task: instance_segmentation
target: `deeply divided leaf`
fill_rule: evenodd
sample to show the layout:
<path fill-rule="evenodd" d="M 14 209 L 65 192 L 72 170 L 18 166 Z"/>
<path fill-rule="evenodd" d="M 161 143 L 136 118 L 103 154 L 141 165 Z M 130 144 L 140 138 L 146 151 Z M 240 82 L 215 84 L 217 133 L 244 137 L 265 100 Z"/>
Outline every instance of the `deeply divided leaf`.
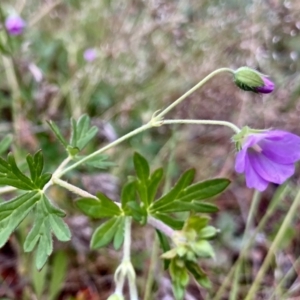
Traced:
<path fill-rule="evenodd" d="M 36 191 L 28 192 L 18 197 L 17 197 L 10 201 L 1 203 L 0 206 L 0 248 L 5 244 L 12 233 L 23 220 L 32 209 L 40 198 L 40 194 Z"/>
<path fill-rule="evenodd" d="M 89 198 L 82 198 L 77 201 L 76 202 L 77 207 L 85 214 L 90 217 L 97 219 L 97 218 L 101 218 L 117 216 L 121 214 L 121 211 L 118 205 L 114 203 L 114 201 L 110 199 L 103 194 L 98 192 L 97 197 L 99 199 Z"/>
<path fill-rule="evenodd" d="M 100 248 L 105 246 L 111 242 L 113 240 L 114 236 L 118 230 L 119 222 L 121 222 L 123 218 L 117 217 L 113 217 L 98 227 L 93 234 L 92 237 L 90 245 L 91 248 L 94 249 Z"/>
<path fill-rule="evenodd" d="M 9 153 L 6 161 L 0 157 L 0 185 L 7 185 L 15 187 L 24 190 L 37 190 L 42 189 L 47 182 L 51 179 L 51 174 L 48 173 L 42 174 L 44 163 L 42 151 L 38 151 L 33 157 L 29 153 L 26 158 L 30 173 L 30 178 L 21 171 L 17 165 L 14 157 L 12 153 Z"/>
<path fill-rule="evenodd" d="M 173 202 L 177 198 L 181 191 L 187 187 L 189 185 L 190 185 L 194 178 L 195 170 L 191 169 L 182 174 L 182 175 L 175 185 L 168 193 L 164 195 L 156 201 L 151 205 L 151 211 L 160 211 L 160 207 L 161 208 L 168 205 Z"/>
<path fill-rule="evenodd" d="M 30 231 L 25 240 L 24 245 L 24 252 L 31 252 L 38 243 L 38 246 L 36 256 L 36 268 L 41 269 L 47 260 L 48 256 L 52 253 L 53 247 L 53 243 L 51 233 L 52 231 L 60 241 L 66 241 L 70 240 L 71 236 L 70 230 L 66 224 L 62 219 L 65 215 L 63 211 L 53 205 L 50 201 L 45 195 L 41 195 L 40 201 L 36 204 L 35 213 L 35 220 L 33 225 Z"/>
<path fill-rule="evenodd" d="M 78 147 L 80 151 L 81 150 L 89 143 L 92 138 L 94 138 L 98 131 L 98 128 L 95 126 L 90 127 L 90 119 L 87 115 L 83 115 L 76 121 L 72 118 L 71 121 L 72 131 L 70 141 L 70 145 L 74 147 Z"/>

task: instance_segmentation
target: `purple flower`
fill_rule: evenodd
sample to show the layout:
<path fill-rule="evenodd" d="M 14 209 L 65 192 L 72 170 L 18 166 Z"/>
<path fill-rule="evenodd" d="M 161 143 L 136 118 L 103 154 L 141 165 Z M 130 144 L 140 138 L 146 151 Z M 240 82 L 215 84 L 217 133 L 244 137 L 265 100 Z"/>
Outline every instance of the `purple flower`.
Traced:
<path fill-rule="evenodd" d="M 257 87 L 255 88 L 255 92 L 259 93 L 268 94 L 266 93 L 271 93 L 274 89 L 275 85 L 272 81 L 265 77 L 262 77 L 263 82 L 264 80 L 264 85 L 259 87 Z"/>
<path fill-rule="evenodd" d="M 255 188 L 260 191 L 266 190 L 269 182 L 281 184 L 294 173 L 295 169 L 294 163 L 300 159 L 300 137 L 288 132 L 277 130 L 258 133 L 250 133 L 245 139 L 242 145 L 242 149 L 238 152 L 236 157 L 235 168 L 238 173 L 245 173 L 246 183 L 249 188 Z"/>
<path fill-rule="evenodd" d="M 97 55 L 97 51 L 93 48 L 89 48 L 85 50 L 83 56 L 86 61 L 91 62 L 96 59 Z"/>
<path fill-rule="evenodd" d="M 21 35 L 26 25 L 25 21 L 19 16 L 17 15 L 10 15 L 12 16 L 8 16 L 5 21 L 5 26 L 7 30 L 10 35 Z"/>

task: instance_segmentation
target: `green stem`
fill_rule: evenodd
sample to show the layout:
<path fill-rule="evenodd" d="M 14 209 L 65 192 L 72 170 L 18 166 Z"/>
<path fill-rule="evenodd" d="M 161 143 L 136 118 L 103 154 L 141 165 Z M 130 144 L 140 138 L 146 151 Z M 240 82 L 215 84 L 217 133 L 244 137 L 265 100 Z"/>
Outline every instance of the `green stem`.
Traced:
<path fill-rule="evenodd" d="M 211 125 L 226 126 L 230 128 L 235 132 L 238 133 L 240 132 L 240 128 L 235 125 L 232 123 L 227 121 L 213 120 L 192 120 L 176 119 L 174 120 L 167 120 L 155 121 L 152 123 L 153 125 L 154 126 L 170 124 L 184 124 L 203 125 Z"/>
<path fill-rule="evenodd" d="M 274 253 L 278 248 L 289 226 L 295 214 L 298 213 L 297 209 L 300 203 L 300 191 L 299 191 L 286 216 L 275 238 L 261 267 L 245 299 L 245 300 L 249 300 L 253 299 L 259 287 L 260 283 L 266 272 L 268 267 L 269 267 L 271 261 Z"/>
<path fill-rule="evenodd" d="M 113 142 L 102 148 L 79 160 L 67 168 L 59 172 L 59 176 L 60 176 L 70 171 L 83 163 L 96 156 L 117 145 L 131 137 L 135 136 L 135 135 L 144 131 L 152 127 L 153 126 L 149 123 L 148 123 L 132 131 Z"/>
<path fill-rule="evenodd" d="M 251 228 L 253 228 L 253 224 L 255 213 L 257 209 L 259 202 L 261 193 L 255 189 L 253 195 L 249 212 L 245 228 L 242 244 L 244 246 L 248 240 L 250 235 Z M 238 299 L 239 287 L 239 282 L 240 274 L 242 269 L 243 259 L 241 259 L 237 265 L 234 273 L 234 277 L 231 291 L 230 296 L 230 300 L 233 300 Z M 244 257 L 246 254 L 248 249 L 244 251 Z"/>
<path fill-rule="evenodd" d="M 216 75 L 222 72 L 228 72 L 234 74 L 234 70 L 233 70 L 229 68 L 221 68 L 214 71 L 207 76 L 192 88 L 175 101 L 160 113 L 156 116 L 157 119 L 161 118 L 165 115 L 172 109 L 180 103 L 195 91 L 201 87 L 212 78 Z"/>
<path fill-rule="evenodd" d="M 233 74 L 235 72 L 231 69 L 227 68 L 221 68 L 214 71 L 207 76 L 191 89 L 175 101 L 160 113 L 154 117 L 149 123 L 142 126 L 132 131 L 113 142 L 104 147 L 85 157 L 60 172 L 60 176 L 70 171 L 83 163 L 96 156 L 100 154 L 108 149 L 113 147 L 133 136 L 155 126 L 160 126 L 161 118 L 168 112 L 196 90 L 205 84 L 209 80 L 216 75 L 222 72 L 229 72 Z M 221 121 L 217 124 L 217 121 L 213 121 L 207 120 L 206 123 L 201 123 L 200 120 L 198 122 L 190 120 L 190 123 L 188 123 L 187 119 L 185 123 L 182 119 L 182 124 L 203 124 L 218 125 L 223 125 L 227 126 L 231 128 L 236 132 L 240 132 L 240 129 L 233 124 L 229 122 Z M 173 120 L 168 121 L 173 123 L 168 124 L 176 124 Z"/>
<path fill-rule="evenodd" d="M 98 199 L 97 197 L 91 194 L 86 191 L 79 188 L 78 187 L 68 183 L 68 182 L 62 180 L 56 177 L 52 178 L 52 180 L 53 183 L 58 185 L 80 196 L 85 198 L 89 198 Z M 45 189 L 44 190 L 45 192 Z"/>
<path fill-rule="evenodd" d="M 175 231 L 170 227 L 161 221 L 155 218 L 150 215 L 149 215 L 147 219 L 148 224 L 152 225 L 155 228 L 159 230 L 169 237 L 171 237 L 173 236 Z"/>
<path fill-rule="evenodd" d="M 157 263 L 159 246 L 158 248 L 158 244 L 159 245 L 157 237 L 155 233 L 154 239 L 150 261 L 150 264 L 147 277 L 146 285 L 145 287 L 144 300 L 149 300 L 151 299 L 153 284 L 155 276 L 155 270 Z"/>
<path fill-rule="evenodd" d="M 136 284 L 136 275 L 133 267 L 131 261 L 130 253 L 131 243 L 131 224 L 132 220 L 130 216 L 125 218 L 124 233 L 123 256 L 122 261 L 116 271 L 115 275 L 115 279 L 116 285 L 115 294 L 122 295 L 123 293 L 123 289 L 125 281 L 125 277 L 127 277 L 128 281 L 130 296 L 130 300 L 138 300 L 138 296 Z"/>
<path fill-rule="evenodd" d="M 250 246 L 251 246 L 257 235 L 264 227 L 268 220 L 273 214 L 277 206 L 280 202 L 285 196 L 289 189 L 285 186 L 281 186 L 276 193 L 271 202 L 266 213 L 260 222 L 258 226 L 252 235 L 247 242 L 247 244 L 243 245 L 243 247 L 238 258 L 223 281 L 221 286 L 218 290 L 213 299 L 214 300 L 220 300 L 223 296 L 227 287 L 230 286 L 231 282 L 231 278 L 234 274 L 237 267 L 244 258 Z"/>

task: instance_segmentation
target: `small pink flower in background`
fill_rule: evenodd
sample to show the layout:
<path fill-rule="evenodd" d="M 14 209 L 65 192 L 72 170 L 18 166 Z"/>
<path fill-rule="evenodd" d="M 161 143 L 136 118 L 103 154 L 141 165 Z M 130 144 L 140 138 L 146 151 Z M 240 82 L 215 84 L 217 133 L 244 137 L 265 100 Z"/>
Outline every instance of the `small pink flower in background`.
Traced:
<path fill-rule="evenodd" d="M 26 23 L 25 22 L 20 16 L 16 15 L 11 15 L 7 17 L 5 21 L 5 26 L 7 30 L 10 35 L 18 35 L 22 34 L 25 27 L 26 27 Z"/>
<path fill-rule="evenodd" d="M 300 137 L 288 132 L 277 130 L 255 133 L 250 133 L 244 140 L 240 151 L 238 152 L 236 157 L 235 168 L 238 173 L 245 173 L 247 188 L 254 188 L 260 191 L 265 190 L 270 182 L 278 184 L 281 184 L 294 174 L 295 168 L 294 164 L 300 159 Z"/>
<path fill-rule="evenodd" d="M 89 48 L 85 50 L 83 56 L 86 61 L 91 62 L 96 59 L 97 55 L 97 51 L 93 48 Z"/>

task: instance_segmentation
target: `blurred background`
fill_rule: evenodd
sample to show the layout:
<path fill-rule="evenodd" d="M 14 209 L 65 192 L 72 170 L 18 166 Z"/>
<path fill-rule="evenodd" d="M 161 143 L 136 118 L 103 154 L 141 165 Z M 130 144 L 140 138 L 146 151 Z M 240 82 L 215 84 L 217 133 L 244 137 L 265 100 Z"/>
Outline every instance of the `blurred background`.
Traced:
<path fill-rule="evenodd" d="M 254 128 L 278 128 L 300 134 L 299 118 L 300 106 L 300 2 L 276 0 L 257 1 L 217 0 L 150 0 L 146 1 L 130 0 L 56 0 L 1 0 L 1 7 L 5 16 L 16 13 L 24 19 L 26 26 L 22 35 L 10 36 L 11 57 L 2 53 L 0 60 L 0 137 L 14 133 L 14 148 L 21 162 L 28 152 L 33 153 L 41 148 L 45 156 L 47 171 L 54 171 L 66 155 L 45 121 L 54 120 L 67 138 L 69 134 L 69 119 L 87 113 L 99 130 L 98 136 L 85 151 L 89 153 L 149 121 L 153 113 L 171 103 L 215 69 L 223 67 L 236 68 L 248 66 L 267 74 L 276 84 L 276 89 L 272 94 L 264 96 L 241 91 L 233 84 L 231 76 L 223 72 L 169 113 L 167 118 L 228 120 L 240 126 L 248 125 Z M 132 153 L 139 150 L 151 163 L 151 167 L 166 166 L 168 184 L 173 183 L 182 171 L 192 167 L 196 168 L 197 180 L 218 177 L 227 177 L 233 180 L 228 190 L 215 201 L 221 210 L 211 219 L 214 226 L 222 229 L 213 244 L 217 254 L 214 261 L 202 262 L 214 286 L 208 293 L 191 282 L 185 299 L 212 299 L 238 256 L 253 191 L 246 188 L 243 176 L 237 175 L 234 170 L 234 146 L 231 141 L 232 133 L 228 128 L 204 126 L 173 126 L 151 129 L 106 152 L 116 165 L 106 170 L 80 168 L 65 176 L 67 180 L 93 193 L 100 190 L 117 201 L 120 187 L 132 172 Z M 112 247 L 97 251 L 89 251 L 89 241 L 94 224 L 75 209 L 74 202 L 75 196 L 59 188 L 52 187 L 51 194 L 59 206 L 67 211 L 66 220 L 73 233 L 72 242 L 63 244 L 55 241 L 55 251 L 48 264 L 39 274 L 34 270 L 32 255 L 24 254 L 20 243 L 28 229 L 30 220 L 17 231 L 6 246 L 0 250 L 0 299 L 54 299 L 99 300 L 106 299 L 114 289 L 113 274 L 121 258 L 121 252 L 114 251 Z M 154 236 L 152 228 L 136 226 L 133 236 L 132 254 L 140 293 L 143 299 L 150 273 L 155 271 L 149 299 L 173 299 L 169 276 L 163 269 L 159 258 L 150 260 Z M 241 299 L 262 261 L 297 188 L 299 181 L 298 171 L 289 184 L 289 193 L 285 194 L 250 251 L 241 278 L 241 295 L 233 299 Z M 266 274 L 260 299 L 269 299 L 277 279 L 293 265 L 300 251 L 298 231 L 300 220 L 296 220 L 296 225 L 287 232 L 283 251 L 274 257 L 275 267 Z M 278 188 L 273 184 L 261 197 L 254 224 L 258 224 Z M 300 297 L 297 271 L 285 287 L 295 297 Z M 231 299 L 228 290 L 221 299 Z M 0 36 L 5 41 L 3 27 Z"/>

